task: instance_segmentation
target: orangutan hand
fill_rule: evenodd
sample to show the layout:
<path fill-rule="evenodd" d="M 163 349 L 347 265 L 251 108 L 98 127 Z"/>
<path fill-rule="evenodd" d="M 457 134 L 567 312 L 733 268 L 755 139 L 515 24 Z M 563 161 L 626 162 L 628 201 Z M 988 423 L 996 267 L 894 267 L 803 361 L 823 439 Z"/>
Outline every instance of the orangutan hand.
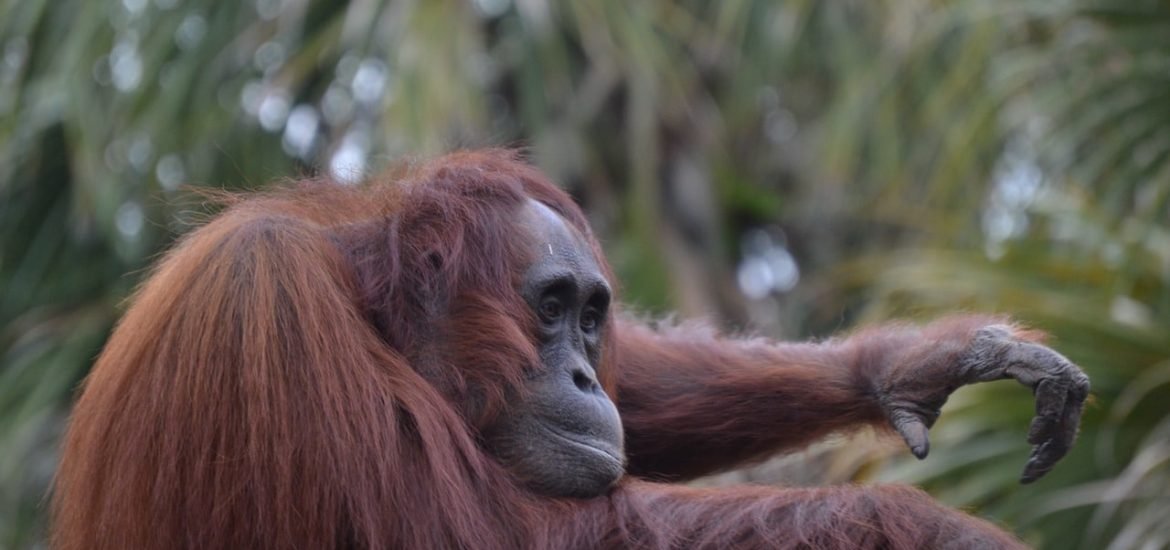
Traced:
<path fill-rule="evenodd" d="M 950 360 L 911 361 L 892 366 L 884 375 L 880 383 L 879 398 L 882 408 L 894 429 L 900 434 L 915 456 L 921 459 L 929 452 L 928 429 L 938 417 L 940 408 L 952 392 L 963 385 L 1012 378 L 1031 388 L 1035 396 L 1035 416 L 1032 420 L 1027 440 L 1034 448 L 1020 478 L 1020 483 L 1030 483 L 1045 475 L 1070 449 L 1075 440 L 1084 403 L 1089 391 L 1089 379 L 1080 369 L 1054 350 L 1027 339 L 1007 325 L 989 325 L 977 330 L 959 353 L 949 353 L 941 343 L 938 352 Z M 932 356 L 920 348 L 915 355 L 921 360 Z"/>

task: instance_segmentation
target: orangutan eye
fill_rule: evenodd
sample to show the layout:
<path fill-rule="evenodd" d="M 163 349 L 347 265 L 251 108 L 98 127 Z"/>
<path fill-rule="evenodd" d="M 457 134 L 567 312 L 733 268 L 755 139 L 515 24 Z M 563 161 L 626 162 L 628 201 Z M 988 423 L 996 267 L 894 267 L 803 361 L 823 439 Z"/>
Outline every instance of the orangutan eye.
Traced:
<path fill-rule="evenodd" d="M 559 300 L 550 297 L 542 301 L 539 307 L 539 313 L 543 320 L 547 322 L 554 322 L 562 318 L 564 314 L 564 308 Z"/>
<path fill-rule="evenodd" d="M 587 309 L 582 313 L 580 321 L 580 328 L 587 333 L 591 333 L 596 331 L 600 323 L 600 315 L 595 309 Z"/>

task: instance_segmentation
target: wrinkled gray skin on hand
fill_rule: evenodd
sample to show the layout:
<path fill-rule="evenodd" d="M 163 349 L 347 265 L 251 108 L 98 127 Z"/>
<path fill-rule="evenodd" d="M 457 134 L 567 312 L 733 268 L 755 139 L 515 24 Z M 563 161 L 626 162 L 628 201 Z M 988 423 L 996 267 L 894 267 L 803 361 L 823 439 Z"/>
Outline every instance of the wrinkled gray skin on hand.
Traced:
<path fill-rule="evenodd" d="M 928 429 L 939 416 L 939 410 L 953 390 L 964 385 L 1013 378 L 1034 391 L 1036 415 L 1031 423 L 1027 441 L 1034 446 L 1020 478 L 1021 483 L 1030 483 L 1045 475 L 1070 449 L 1075 440 L 1083 407 L 1089 392 L 1089 379 L 1081 370 L 1060 354 L 1046 346 L 1019 338 L 1008 325 L 991 325 L 978 330 L 954 363 L 931 366 L 915 372 L 896 373 L 902 378 L 888 381 L 883 385 L 886 389 L 880 397 L 881 405 L 891 424 L 918 458 L 924 458 L 929 451 Z"/>

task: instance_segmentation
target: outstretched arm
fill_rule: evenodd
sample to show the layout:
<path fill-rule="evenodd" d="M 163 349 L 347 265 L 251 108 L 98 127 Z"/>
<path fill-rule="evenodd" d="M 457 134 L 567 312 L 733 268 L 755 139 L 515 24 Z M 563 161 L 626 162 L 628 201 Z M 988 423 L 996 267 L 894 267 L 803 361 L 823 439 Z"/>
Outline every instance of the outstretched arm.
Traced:
<path fill-rule="evenodd" d="M 972 315 L 952 317 L 922 327 L 891 325 L 867 329 L 845 339 L 816 343 L 777 343 L 761 339 L 741 340 L 726 339 L 698 325 L 654 329 L 630 320 L 620 320 L 617 327 L 619 407 L 625 429 L 630 474 L 663 479 L 690 478 L 761 458 L 785 449 L 802 446 L 829 433 L 865 425 L 889 426 L 899 432 L 916 455 L 923 458 L 928 451 L 927 428 L 932 425 L 949 394 L 962 385 L 1011 377 L 1034 389 L 1038 411 L 1028 438 L 1035 447 L 1021 480 L 1030 482 L 1047 472 L 1068 450 L 1074 439 L 1089 382 L 1082 372 L 1057 353 L 1035 342 L 1037 334 L 1019 330 L 995 317 Z"/>

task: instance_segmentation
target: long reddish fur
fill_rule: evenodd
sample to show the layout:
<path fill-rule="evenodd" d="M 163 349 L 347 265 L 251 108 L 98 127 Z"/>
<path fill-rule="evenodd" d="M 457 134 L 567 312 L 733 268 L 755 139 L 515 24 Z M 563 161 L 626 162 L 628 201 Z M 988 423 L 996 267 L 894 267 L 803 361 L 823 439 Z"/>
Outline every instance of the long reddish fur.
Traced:
<path fill-rule="evenodd" d="M 548 204 L 598 247 L 581 212 L 564 193 L 508 151 L 455 153 L 360 188 L 311 181 L 241 201 L 176 245 L 141 287 L 82 388 L 67 435 L 53 495 L 52 545 L 58 549 L 245 548 L 835 548 L 1018 547 L 1020 542 L 984 521 L 941 506 L 915 488 L 885 487 L 699 489 L 627 478 L 606 496 L 585 500 L 536 497 L 482 449 L 476 435 L 522 388 L 525 369 L 539 368 L 525 307 L 514 290 L 522 257 L 515 245 L 513 212 L 527 196 Z M 682 480 L 765 457 L 836 431 L 883 422 L 867 372 L 951 359 L 988 318 L 960 316 L 919 329 L 905 326 L 868 330 L 844 340 L 811 345 L 727 340 L 696 324 L 653 328 L 622 316 L 611 320 L 600 375 L 623 415 L 630 472 L 643 479 Z"/>

